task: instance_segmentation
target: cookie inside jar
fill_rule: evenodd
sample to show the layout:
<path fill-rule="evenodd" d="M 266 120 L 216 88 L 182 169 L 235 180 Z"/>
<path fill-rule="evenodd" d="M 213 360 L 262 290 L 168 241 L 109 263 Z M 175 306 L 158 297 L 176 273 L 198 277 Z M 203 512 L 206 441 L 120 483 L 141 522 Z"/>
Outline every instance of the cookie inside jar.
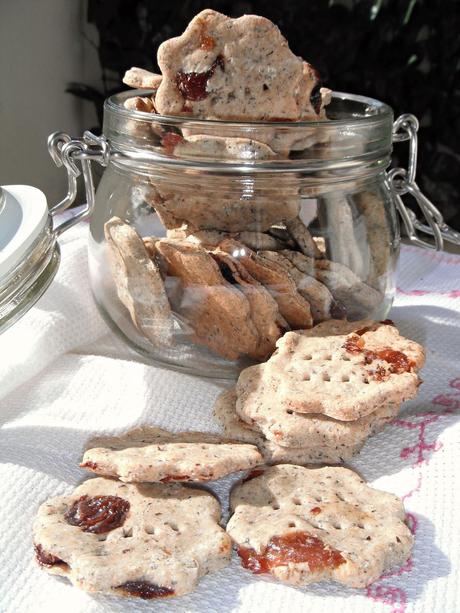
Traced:
<path fill-rule="evenodd" d="M 101 181 L 91 224 L 90 266 L 93 291 L 103 314 L 115 330 L 148 358 L 192 373 L 231 378 L 244 367 L 270 358 L 278 340 L 289 330 L 303 330 L 330 319 L 385 319 L 394 295 L 393 275 L 399 243 L 396 212 L 383 174 L 391 152 L 392 110 L 380 102 L 358 96 L 332 93 L 322 85 L 320 74 L 307 62 L 293 54 L 276 26 L 261 17 L 245 16 L 234 20 L 207 9 L 194 18 L 183 34 L 162 44 L 157 52 L 161 76 L 132 67 L 126 74 L 125 83 L 138 89 L 113 96 L 105 104 L 104 134 L 115 152 Z"/>

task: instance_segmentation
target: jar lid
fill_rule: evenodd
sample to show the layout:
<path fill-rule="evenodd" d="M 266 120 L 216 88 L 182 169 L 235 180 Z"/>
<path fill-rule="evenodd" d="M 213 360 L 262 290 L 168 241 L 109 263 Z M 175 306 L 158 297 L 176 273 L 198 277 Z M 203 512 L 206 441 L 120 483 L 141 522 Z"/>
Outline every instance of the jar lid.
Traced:
<path fill-rule="evenodd" d="M 4 331 L 27 312 L 48 287 L 58 268 L 60 256 L 55 234 L 45 195 L 37 188 L 25 185 L 0 186 L 0 332 Z"/>
<path fill-rule="evenodd" d="M 42 232 L 46 224 L 48 216 L 47 200 L 44 193 L 35 187 L 23 185 L 12 185 L 0 188 L 0 281 L 7 276 L 21 263 L 28 253 L 31 247 Z"/>

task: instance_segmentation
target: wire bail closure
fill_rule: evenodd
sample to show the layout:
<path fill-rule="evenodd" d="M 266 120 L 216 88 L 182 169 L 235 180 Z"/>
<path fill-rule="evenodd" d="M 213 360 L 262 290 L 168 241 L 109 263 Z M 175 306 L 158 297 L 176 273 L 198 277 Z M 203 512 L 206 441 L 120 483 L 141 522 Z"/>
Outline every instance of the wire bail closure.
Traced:
<path fill-rule="evenodd" d="M 396 206 L 402 218 L 409 240 L 414 244 L 418 246 L 439 251 L 443 249 L 444 240 L 455 244 L 460 245 L 460 233 L 456 232 L 446 224 L 440 211 L 422 192 L 416 182 L 418 142 L 417 133 L 420 124 L 413 114 L 404 114 L 397 118 L 393 125 L 393 142 L 409 141 L 409 157 L 407 170 L 401 167 L 390 170 L 388 174 L 387 179 L 395 200 Z M 412 210 L 406 207 L 401 197 L 407 194 L 411 195 L 416 201 L 424 216 L 426 223 L 421 222 Z M 423 238 L 423 234 L 432 236 L 434 240 L 427 240 Z"/>
<path fill-rule="evenodd" d="M 68 208 L 75 200 L 77 193 L 77 179 L 83 173 L 86 197 L 86 205 L 81 211 L 54 228 L 57 237 L 80 221 L 89 217 L 94 209 L 95 193 L 91 167 L 91 161 L 96 161 L 103 166 L 107 166 L 110 158 L 110 150 L 109 145 L 105 137 L 99 137 L 86 130 L 82 138 L 71 138 L 67 133 L 59 132 L 51 134 L 48 139 L 48 150 L 57 167 L 64 166 L 67 172 L 68 182 L 68 190 L 66 196 L 59 202 L 50 208 L 50 212 L 53 218 L 58 213 Z M 81 171 L 78 166 L 77 162 L 81 165 Z"/>

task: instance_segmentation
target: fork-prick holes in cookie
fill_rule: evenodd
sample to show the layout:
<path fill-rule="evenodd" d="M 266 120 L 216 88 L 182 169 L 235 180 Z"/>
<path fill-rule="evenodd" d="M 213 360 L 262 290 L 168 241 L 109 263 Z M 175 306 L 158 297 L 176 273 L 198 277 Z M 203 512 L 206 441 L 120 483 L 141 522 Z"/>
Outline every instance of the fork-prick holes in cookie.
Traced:
<path fill-rule="evenodd" d="M 304 356 L 304 360 L 312 360 L 312 355 L 310 354 L 308 354 Z"/>
<path fill-rule="evenodd" d="M 155 534 L 155 530 L 153 526 L 145 526 L 144 531 L 145 529 L 145 533 L 151 535 Z"/>
<path fill-rule="evenodd" d="M 97 540 L 100 542 L 103 542 L 107 540 L 107 534 L 103 535 L 98 536 Z"/>
<path fill-rule="evenodd" d="M 323 373 L 322 378 L 324 382 L 330 382 L 331 380 L 331 378 L 329 374 L 327 373 Z"/>
<path fill-rule="evenodd" d="M 286 412 L 288 415 L 292 415 L 294 412 L 293 410 L 289 409 L 287 409 Z"/>
<path fill-rule="evenodd" d="M 272 509 L 274 510 L 278 510 L 280 509 L 280 505 L 277 503 L 273 503 L 272 505 Z"/>
<path fill-rule="evenodd" d="M 342 528 L 342 526 L 340 524 L 336 523 L 337 524 L 333 524 L 333 528 L 337 530 L 341 530 Z"/>
<path fill-rule="evenodd" d="M 130 538 L 133 536 L 133 532 L 132 528 L 125 528 L 127 529 L 123 529 L 122 532 L 123 538 Z"/>
<path fill-rule="evenodd" d="M 350 382 L 350 377 L 347 375 L 342 375 L 341 380 L 343 382 Z"/>
<path fill-rule="evenodd" d="M 288 523 L 288 527 L 290 528 L 294 528 L 296 527 L 296 523 L 292 521 Z"/>
<path fill-rule="evenodd" d="M 301 505 L 302 503 L 300 499 L 296 497 L 292 499 L 292 503 L 297 506 Z"/>
<path fill-rule="evenodd" d="M 309 373 L 305 373 L 307 374 L 304 374 L 303 379 L 305 381 L 310 381 L 311 378 Z"/>
<path fill-rule="evenodd" d="M 359 529 L 365 529 L 365 527 L 362 523 L 358 523 L 357 526 Z"/>
<path fill-rule="evenodd" d="M 165 525 L 169 526 L 174 532 L 179 532 L 179 528 L 176 523 L 171 522 L 167 522 Z"/>

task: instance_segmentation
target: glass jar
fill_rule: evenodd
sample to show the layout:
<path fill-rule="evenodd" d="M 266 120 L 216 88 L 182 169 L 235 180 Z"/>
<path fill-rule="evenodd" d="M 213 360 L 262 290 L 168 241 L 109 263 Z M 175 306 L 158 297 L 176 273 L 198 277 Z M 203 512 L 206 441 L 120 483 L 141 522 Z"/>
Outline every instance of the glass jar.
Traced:
<path fill-rule="evenodd" d="M 329 121 L 301 123 L 242 123 L 163 117 L 125 109 L 124 102 L 134 94 L 130 92 L 111 97 L 105 104 L 104 134 L 114 152 L 96 193 L 95 209 L 91 219 L 89 254 L 91 282 L 96 301 L 107 322 L 136 349 L 153 360 L 199 374 L 230 376 L 251 362 L 266 359 L 274 349 L 277 338 L 289 329 L 305 328 L 330 318 L 385 319 L 394 298 L 394 275 L 400 239 L 397 215 L 385 173 L 391 155 L 393 114 L 386 104 L 360 97 L 335 94 L 328 109 Z M 130 240 L 107 240 L 109 221 L 115 217 L 127 223 L 143 239 L 150 256 L 164 283 L 156 286 L 145 279 L 146 269 Z M 165 292 L 170 306 L 170 331 L 160 308 L 148 307 L 163 300 L 157 293 Z"/>
<path fill-rule="evenodd" d="M 394 122 L 391 108 L 377 100 L 335 92 L 328 110 L 328 120 L 313 122 L 225 122 L 161 116 L 140 111 L 145 89 L 115 95 L 105 102 L 104 135 L 98 138 L 88 132 L 75 140 L 62 133 L 51 134 L 48 145 L 55 163 L 67 170 L 69 187 L 64 200 L 45 211 L 34 229 L 23 222 L 0 238 L 9 248 L 0 252 L 0 331 L 7 328 L 33 304 L 52 280 L 59 262 L 58 236 L 81 219 L 90 218 L 89 261 L 92 290 L 101 313 L 110 326 L 136 350 L 154 362 L 191 373 L 219 377 L 234 377 L 242 367 L 267 358 L 275 349 L 276 340 L 288 329 L 302 329 L 332 318 L 385 318 L 394 298 L 394 276 L 400 242 L 397 209 L 401 215 L 408 237 L 415 244 L 441 250 L 443 238 L 458 244 L 460 236 L 445 225 L 437 208 L 421 194 L 415 182 L 418 122 L 412 115 L 403 115 Z M 74 202 L 79 174 L 84 177 L 87 207 L 57 225 L 54 216 Z M 393 142 L 409 140 L 409 169 L 397 168 L 387 173 Z M 11 210 L 32 206 L 30 194 L 9 190 L 10 205 L 0 212 L 3 221 Z M 412 194 L 426 219 L 422 223 L 401 201 L 404 194 Z M 95 197 L 91 168 L 92 161 L 106 167 Z"/>

